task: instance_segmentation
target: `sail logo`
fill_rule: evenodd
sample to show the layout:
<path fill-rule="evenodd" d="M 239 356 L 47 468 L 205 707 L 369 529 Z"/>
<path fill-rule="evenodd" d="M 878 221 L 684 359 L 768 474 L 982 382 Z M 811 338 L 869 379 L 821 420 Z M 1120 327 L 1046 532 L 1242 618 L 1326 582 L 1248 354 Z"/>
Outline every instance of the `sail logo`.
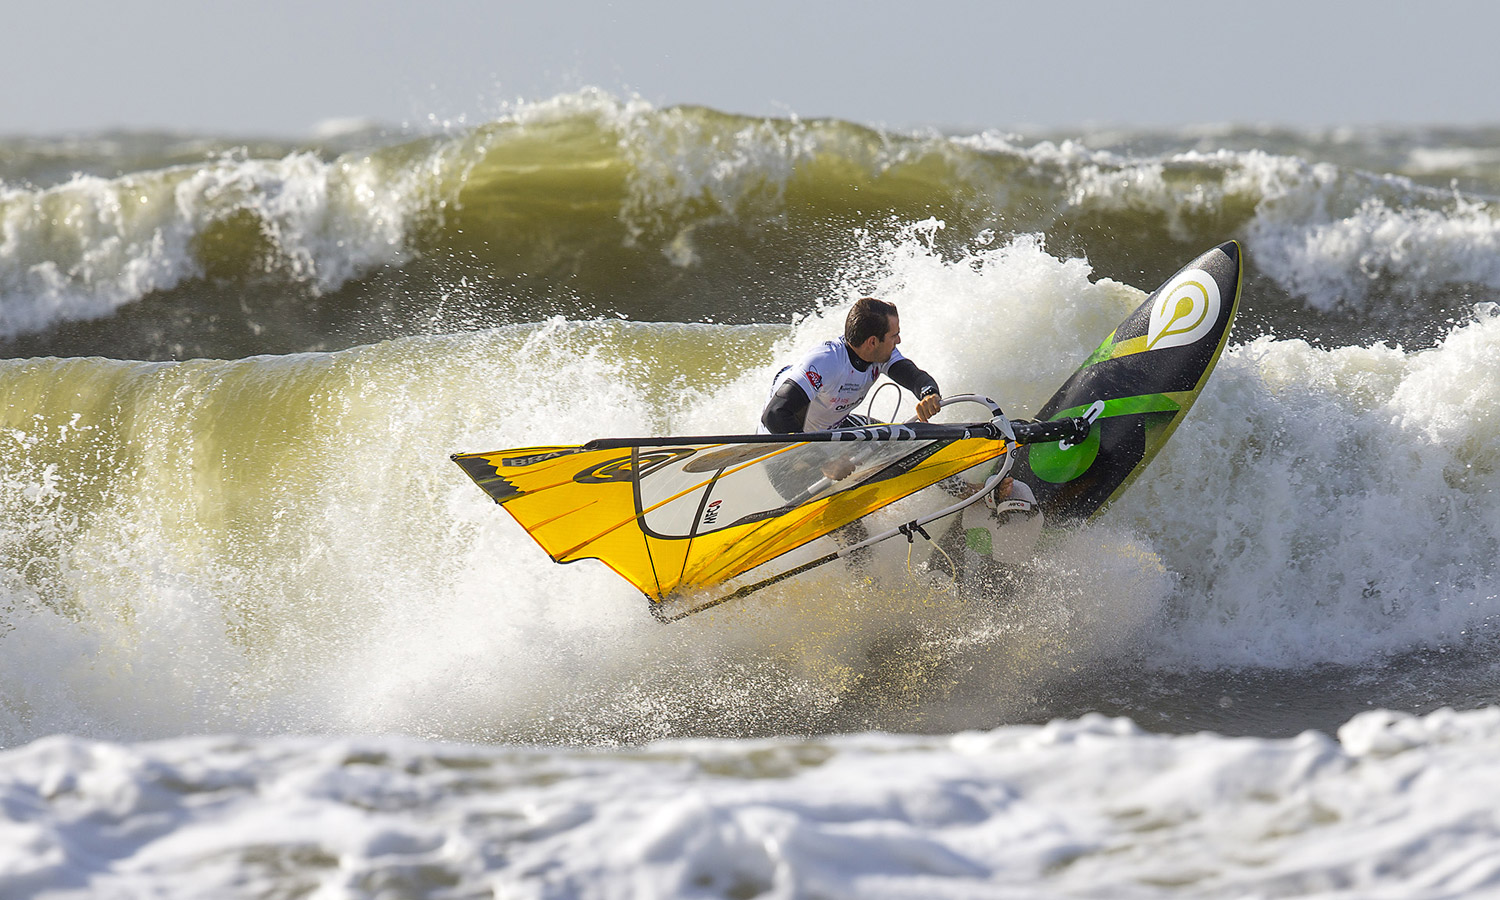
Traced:
<path fill-rule="evenodd" d="M 705 511 L 702 521 L 704 525 L 716 524 L 720 507 L 723 502 L 720 500 L 716 500 L 709 504 Z"/>
<path fill-rule="evenodd" d="M 697 451 L 687 448 L 675 448 L 642 452 L 638 451 L 600 463 L 574 475 L 572 480 L 577 483 L 586 484 L 624 483 L 638 481 L 660 468 L 691 456 Z"/>
<path fill-rule="evenodd" d="M 573 447 L 555 451 L 533 455 L 509 458 L 501 460 L 499 465 L 507 467 L 526 467 L 548 461 L 577 452 Z"/>
<path fill-rule="evenodd" d="M 1217 282 L 1207 272 L 1195 268 L 1183 272 L 1160 290 L 1151 310 L 1146 349 L 1151 350 L 1192 344 L 1208 334 L 1213 328 L 1219 317 L 1221 299 Z"/>

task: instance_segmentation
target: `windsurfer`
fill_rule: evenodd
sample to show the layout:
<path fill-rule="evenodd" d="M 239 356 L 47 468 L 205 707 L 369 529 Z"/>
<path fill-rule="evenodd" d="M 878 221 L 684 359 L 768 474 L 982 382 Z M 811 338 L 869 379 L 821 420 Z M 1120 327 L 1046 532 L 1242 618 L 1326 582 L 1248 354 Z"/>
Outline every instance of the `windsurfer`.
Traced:
<path fill-rule="evenodd" d="M 793 433 L 830 430 L 871 424 L 867 417 L 848 412 L 861 402 L 882 373 L 917 396 L 916 418 L 925 423 L 941 408 L 941 393 L 935 379 L 901 354 L 897 347 L 901 340 L 899 315 L 894 304 L 867 296 L 857 301 L 847 314 L 843 337 L 821 343 L 792 364 L 782 367 L 776 375 L 776 386 L 764 406 L 757 433 Z M 820 474 L 837 481 L 853 473 L 855 462 L 842 454 L 822 464 Z"/>
<path fill-rule="evenodd" d="M 848 411 L 858 406 L 882 373 L 917 397 L 916 417 L 925 423 L 941 409 L 941 392 L 934 378 L 902 355 L 897 346 L 901 341 L 899 314 L 894 304 L 868 297 L 859 299 L 847 315 L 843 338 L 826 341 L 776 373 L 777 385 L 762 411 L 759 433 L 794 433 L 871 425 L 869 418 Z M 830 458 L 823 451 L 837 448 L 819 444 L 806 450 L 818 463 L 798 453 L 772 463 L 767 469 L 773 483 L 785 497 L 799 497 L 816 488 L 820 478 L 836 481 L 849 477 L 868 448 Z M 984 517 L 965 521 L 961 533 L 971 548 L 988 557 L 1005 542 L 981 540 L 1021 511 L 1035 510 L 1035 500 L 1027 486 L 1007 478 L 983 502 L 970 507 Z M 868 536 L 862 522 L 856 521 L 834 533 L 834 538 L 844 544 L 856 543 Z M 951 489 L 972 493 L 976 486 L 963 487 L 959 478 Z"/>
<path fill-rule="evenodd" d="M 866 424 L 863 416 L 853 421 L 848 411 L 859 404 L 882 373 L 917 396 L 916 418 L 927 422 L 941 407 L 941 394 L 935 379 L 902 355 L 897 346 L 901 341 L 900 322 L 895 305 L 868 296 L 857 301 L 846 317 L 844 333 L 841 339 L 825 341 L 776 374 L 777 384 L 763 410 L 758 433 L 787 433 L 823 431 Z"/>

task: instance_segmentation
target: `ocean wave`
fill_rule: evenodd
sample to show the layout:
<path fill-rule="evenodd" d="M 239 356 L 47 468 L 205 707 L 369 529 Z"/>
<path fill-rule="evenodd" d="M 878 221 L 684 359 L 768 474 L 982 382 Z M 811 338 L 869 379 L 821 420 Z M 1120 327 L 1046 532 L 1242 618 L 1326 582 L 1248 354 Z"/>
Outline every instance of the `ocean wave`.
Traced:
<path fill-rule="evenodd" d="M 1500 375 L 1492 361 L 1500 344 L 1500 314 L 1487 303 L 1433 347 L 1411 352 L 1386 344 L 1319 349 L 1303 341 L 1261 338 L 1228 350 L 1203 395 L 1146 480 L 1124 497 L 1116 513 L 1152 535 L 1152 544 L 1196 600 L 1180 613 L 1182 628 L 1155 653 L 1213 666 L 1296 666 L 1361 663 L 1417 650 L 1487 645 L 1500 622 L 1500 598 L 1493 561 L 1500 552 L 1500 511 L 1491 500 L 1500 492 L 1500 456 L 1492 446 L 1500 415 Z"/>
<path fill-rule="evenodd" d="M 409 175 L 360 159 L 328 164 L 306 153 L 271 161 L 227 157 L 202 166 L 188 166 L 112 179 L 80 175 L 65 184 L 39 191 L 13 188 L 0 193 L 0 217 L 5 238 L 0 244 L 0 333 L 11 336 L 41 330 L 60 321 L 103 317 L 150 294 L 167 291 L 190 279 L 269 277 L 306 285 L 315 293 L 334 289 L 376 265 L 398 265 L 407 254 L 404 235 L 416 192 L 402 187 Z"/>
<path fill-rule="evenodd" d="M 1235 340 L 1196 407 L 1147 473 L 1102 520 L 1059 543 L 1024 588 L 996 611 L 976 609 L 907 562 L 905 547 L 880 547 L 865 578 L 822 569 L 673 629 L 656 625 L 641 596 L 599 564 L 556 566 L 446 458 L 451 452 L 573 443 L 608 435 L 735 432 L 753 422 L 781 360 L 808 341 L 835 332 L 848 300 L 872 290 L 901 306 L 905 348 L 946 387 L 992 395 L 1013 415 L 1027 417 L 1144 295 L 1028 238 L 979 247 L 955 261 L 936 248 L 937 222 L 870 248 L 881 265 L 851 269 L 827 303 L 791 325 L 732 326 L 565 320 L 402 339 L 331 353 L 165 363 L 46 358 L 2 361 L 0 527 L 0 739 L 12 742 L 59 731 L 119 739 L 208 731 L 389 730 L 459 739 L 610 743 L 689 734 L 748 734 L 941 723 L 956 729 L 1036 715 L 1039 696 L 1098 706 L 1118 688 L 1078 684 L 1081 673 L 1152 668 L 1379 666 L 1400 654 L 1492 648 L 1500 610 L 1496 593 L 1498 377 L 1490 377 L 1500 318 L 1482 309 L 1431 349 L 1405 350 L 1381 343 L 1322 350 L 1297 339 Z"/>
<path fill-rule="evenodd" d="M 518 107 L 492 122 L 425 135 L 372 134 L 369 145 L 335 154 L 302 149 L 275 158 L 236 152 L 113 176 L 83 175 L 44 188 L 8 181 L 0 191 L 0 334 L 15 353 L 224 356 L 344 346 L 478 321 L 520 323 L 563 315 L 615 314 L 642 321 L 775 322 L 800 314 L 830 289 L 830 273 L 858 254 L 862 235 L 894 236 L 913 222 L 943 220 L 937 245 L 956 259 L 981 235 L 1040 234 L 1054 253 L 1086 258 L 1098 274 L 1134 284 L 1152 284 L 1201 247 L 1239 237 L 1248 251 L 1247 289 L 1266 331 L 1300 333 L 1328 343 L 1377 338 L 1418 341 L 1475 302 L 1500 298 L 1495 197 L 1481 149 L 1449 134 L 1430 147 L 1407 133 L 1363 137 L 1376 149 L 1347 150 L 1353 139 L 1263 135 L 1270 152 L 1239 130 L 1154 143 L 1125 135 L 1103 148 L 1083 136 L 1057 139 L 883 131 L 837 120 L 757 119 L 696 107 L 660 108 L 585 91 Z M 1421 173 L 1461 171 L 1470 188 L 1432 185 Z"/>

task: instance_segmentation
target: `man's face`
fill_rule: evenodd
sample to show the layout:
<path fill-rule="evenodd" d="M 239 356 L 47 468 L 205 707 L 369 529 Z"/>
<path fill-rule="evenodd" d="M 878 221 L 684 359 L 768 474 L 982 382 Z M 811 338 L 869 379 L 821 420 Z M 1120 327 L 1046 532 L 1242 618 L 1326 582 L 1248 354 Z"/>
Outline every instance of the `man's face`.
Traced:
<path fill-rule="evenodd" d="M 875 344 L 871 353 L 870 361 L 879 364 L 888 363 L 896 346 L 901 342 L 899 316 L 893 315 L 887 318 L 887 332 L 884 338 Z"/>

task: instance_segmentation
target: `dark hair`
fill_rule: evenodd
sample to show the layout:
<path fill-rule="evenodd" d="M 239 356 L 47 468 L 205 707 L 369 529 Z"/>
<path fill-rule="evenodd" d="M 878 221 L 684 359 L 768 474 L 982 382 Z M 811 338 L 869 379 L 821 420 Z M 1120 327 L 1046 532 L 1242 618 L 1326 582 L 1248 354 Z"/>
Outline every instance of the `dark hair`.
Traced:
<path fill-rule="evenodd" d="M 851 309 L 846 319 L 844 338 L 851 347 L 858 347 L 871 337 L 883 340 L 889 329 L 889 318 L 898 315 L 896 305 L 871 297 L 865 297 L 858 300 Z"/>

